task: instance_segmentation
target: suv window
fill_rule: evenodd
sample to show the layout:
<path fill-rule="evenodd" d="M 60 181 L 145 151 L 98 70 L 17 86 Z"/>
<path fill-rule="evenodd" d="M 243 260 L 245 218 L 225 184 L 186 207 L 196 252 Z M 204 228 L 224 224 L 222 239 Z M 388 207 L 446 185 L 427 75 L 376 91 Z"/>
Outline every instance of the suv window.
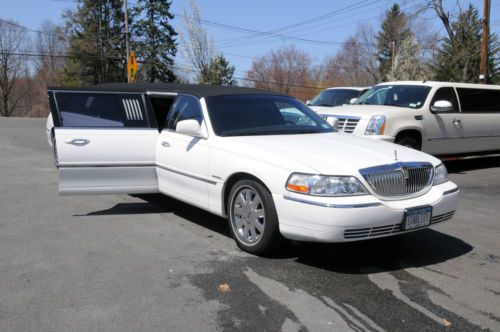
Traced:
<path fill-rule="evenodd" d="M 457 88 L 458 93 L 460 101 L 462 108 L 462 112 L 469 113 L 500 113 L 500 90 L 477 89 L 463 88 Z"/>
<path fill-rule="evenodd" d="M 74 93 L 58 92 L 56 95 L 57 104 L 61 119 L 61 125 L 64 127 L 81 127 L 85 128 L 104 127 L 147 127 L 148 123 L 142 104 L 140 96 L 134 95 L 122 95 L 94 93 Z"/>
<path fill-rule="evenodd" d="M 170 129 L 175 130 L 176 126 L 178 122 L 183 120 L 194 119 L 198 121 L 201 125 L 203 118 L 202 111 L 198 99 L 194 97 L 190 96 L 183 95 L 179 95 L 176 99 L 173 106 L 168 118 L 168 123 L 166 128 Z"/>
<path fill-rule="evenodd" d="M 434 95 L 434 96 L 431 102 L 431 106 L 437 101 L 443 100 L 448 101 L 452 104 L 452 112 L 459 112 L 458 100 L 455 92 L 453 88 L 451 87 L 442 87 L 444 88 L 439 88 Z"/>

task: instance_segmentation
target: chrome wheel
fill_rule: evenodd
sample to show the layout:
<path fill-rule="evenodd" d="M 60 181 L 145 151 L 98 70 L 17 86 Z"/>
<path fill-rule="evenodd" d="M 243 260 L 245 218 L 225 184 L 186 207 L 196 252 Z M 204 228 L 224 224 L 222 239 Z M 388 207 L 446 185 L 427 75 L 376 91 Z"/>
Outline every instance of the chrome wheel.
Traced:
<path fill-rule="evenodd" d="M 231 201 L 231 213 L 230 217 L 231 225 L 235 234 L 239 241 L 249 246 L 257 244 L 264 234 L 265 224 L 265 215 L 264 206 L 261 198 L 257 191 L 247 185 L 236 190 Z"/>

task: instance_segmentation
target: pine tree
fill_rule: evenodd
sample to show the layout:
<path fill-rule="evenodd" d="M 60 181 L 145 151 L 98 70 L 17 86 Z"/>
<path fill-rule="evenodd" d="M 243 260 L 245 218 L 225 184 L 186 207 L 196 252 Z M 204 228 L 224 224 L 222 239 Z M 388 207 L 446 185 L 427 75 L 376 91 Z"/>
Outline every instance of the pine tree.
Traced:
<path fill-rule="evenodd" d="M 175 17 L 170 12 L 171 1 L 165 0 L 138 0 L 137 5 L 133 10 L 136 21 L 132 26 L 132 49 L 136 51 L 136 55 L 139 61 L 143 63 L 142 70 L 146 80 L 150 82 L 173 82 L 176 78 L 172 68 L 177 50 L 176 39 L 177 33 L 169 22 Z"/>
<path fill-rule="evenodd" d="M 451 23 L 451 37 L 445 38 L 437 57 L 437 63 L 435 69 L 435 75 L 437 80 L 445 81 L 466 82 L 473 82 L 477 83 L 479 80 L 479 71 L 482 30 L 482 23 L 477 10 L 472 4 L 467 9 L 459 14 L 457 20 Z M 489 73 L 493 73 L 493 78 L 495 81 L 495 56 L 498 56 L 499 48 L 496 35 L 491 33 L 489 40 L 490 40 L 489 51 Z"/>
<path fill-rule="evenodd" d="M 87 85 L 105 82 L 123 81 L 125 76 L 124 65 L 125 44 L 123 31 L 124 21 L 124 13 L 121 0 L 77 0 L 77 10 L 68 12 L 64 15 L 67 30 L 69 34 L 69 43 L 68 54 L 72 57 L 67 61 L 63 71 L 63 84 L 70 85 Z"/>
<path fill-rule="evenodd" d="M 408 38 L 412 33 L 408 23 L 408 19 L 405 13 L 401 11 L 399 5 L 395 4 L 387 11 L 381 26 L 381 30 L 376 36 L 378 47 L 378 59 L 380 63 L 379 68 L 380 76 L 383 80 L 387 80 L 387 76 L 391 69 L 393 54 L 393 42 L 397 43 Z"/>
<path fill-rule="evenodd" d="M 232 85 L 235 83 L 233 78 L 235 67 L 228 64 L 229 63 L 221 53 L 215 57 L 210 63 L 209 65 L 202 69 L 198 78 L 198 83 L 201 84 L 224 85 Z"/>

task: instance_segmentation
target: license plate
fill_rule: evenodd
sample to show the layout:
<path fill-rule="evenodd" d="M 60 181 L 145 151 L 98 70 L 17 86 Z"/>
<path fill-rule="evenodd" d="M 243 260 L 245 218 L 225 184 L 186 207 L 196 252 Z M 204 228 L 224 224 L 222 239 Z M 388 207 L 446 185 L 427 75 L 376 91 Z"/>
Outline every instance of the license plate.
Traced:
<path fill-rule="evenodd" d="M 423 208 L 410 209 L 406 211 L 403 223 L 403 230 L 409 230 L 427 226 L 429 227 L 432 213 L 432 207 L 425 207 Z"/>

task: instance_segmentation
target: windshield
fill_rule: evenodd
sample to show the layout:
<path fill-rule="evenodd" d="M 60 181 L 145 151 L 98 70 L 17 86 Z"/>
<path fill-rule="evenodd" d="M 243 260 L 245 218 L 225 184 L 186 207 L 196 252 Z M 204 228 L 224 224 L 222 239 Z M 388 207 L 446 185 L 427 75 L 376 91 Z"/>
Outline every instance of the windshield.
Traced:
<path fill-rule="evenodd" d="M 357 90 L 347 89 L 330 89 L 323 91 L 312 99 L 309 103 L 310 106 L 327 106 L 331 107 L 344 105 L 345 104 L 349 104 L 349 101 L 353 98 L 357 98 L 361 92 Z"/>
<path fill-rule="evenodd" d="M 276 135 L 318 133 L 332 132 L 336 130 L 318 115 L 300 102 L 291 97 L 283 96 L 259 95 L 230 95 L 226 96 L 221 96 L 207 97 L 206 102 L 210 118 L 214 132 L 219 136 Z"/>
<path fill-rule="evenodd" d="M 354 104 L 381 105 L 404 107 L 417 109 L 423 106 L 431 88 L 427 86 L 413 85 L 380 85 L 372 88 L 363 94 Z"/>

